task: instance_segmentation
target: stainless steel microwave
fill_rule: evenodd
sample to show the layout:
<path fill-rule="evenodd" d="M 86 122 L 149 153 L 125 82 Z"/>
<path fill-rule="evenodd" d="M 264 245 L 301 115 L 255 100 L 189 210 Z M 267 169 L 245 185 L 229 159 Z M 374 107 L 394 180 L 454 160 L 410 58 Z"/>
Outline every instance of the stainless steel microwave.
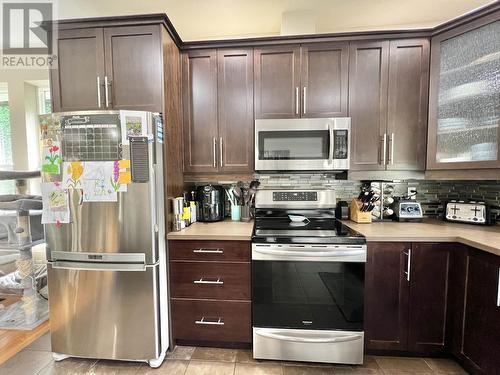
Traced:
<path fill-rule="evenodd" d="M 350 118 L 312 118 L 310 119 L 260 119 L 255 121 L 255 170 L 260 171 L 342 171 L 349 169 L 350 157 Z"/>

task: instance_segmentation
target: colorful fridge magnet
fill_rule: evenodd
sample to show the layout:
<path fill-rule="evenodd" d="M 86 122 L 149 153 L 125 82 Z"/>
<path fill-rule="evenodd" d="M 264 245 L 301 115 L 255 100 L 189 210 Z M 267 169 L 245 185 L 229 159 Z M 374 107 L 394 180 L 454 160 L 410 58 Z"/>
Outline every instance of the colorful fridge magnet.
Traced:
<path fill-rule="evenodd" d="M 50 138 L 43 140 L 42 146 L 42 166 L 41 168 L 42 172 L 53 174 L 60 174 L 60 166 L 62 162 L 61 149 L 61 143 Z"/>
<path fill-rule="evenodd" d="M 40 133 L 41 139 L 56 138 L 60 133 L 61 128 L 60 123 L 59 116 L 51 114 L 39 115 Z"/>
<path fill-rule="evenodd" d="M 111 184 L 113 188 L 116 192 L 123 192 L 127 191 L 127 184 L 131 184 L 131 173 L 126 170 L 130 168 L 130 160 L 121 160 L 113 162 L 113 175 L 111 179 Z"/>
<path fill-rule="evenodd" d="M 62 185 L 58 182 L 50 182 L 48 183 L 42 183 L 41 187 L 43 207 L 42 214 L 42 224 L 55 224 L 59 227 L 64 223 L 70 223 L 70 213 L 68 191 L 62 187 Z"/>
<path fill-rule="evenodd" d="M 122 144 L 127 145 L 129 144 L 129 137 L 140 136 L 147 136 L 147 121 L 146 112 L 121 110 L 120 113 L 120 118 L 122 138 Z"/>
<path fill-rule="evenodd" d="M 63 163 L 63 183 L 65 188 L 69 188 L 74 189 L 82 187 L 81 178 L 84 173 L 84 166 L 83 162 L 79 161 L 73 162 L 67 162 Z"/>
<path fill-rule="evenodd" d="M 84 175 L 81 180 L 83 188 L 83 202 L 117 202 L 117 192 L 112 183 L 114 180 L 114 161 L 105 161 L 93 162 L 84 162 Z"/>

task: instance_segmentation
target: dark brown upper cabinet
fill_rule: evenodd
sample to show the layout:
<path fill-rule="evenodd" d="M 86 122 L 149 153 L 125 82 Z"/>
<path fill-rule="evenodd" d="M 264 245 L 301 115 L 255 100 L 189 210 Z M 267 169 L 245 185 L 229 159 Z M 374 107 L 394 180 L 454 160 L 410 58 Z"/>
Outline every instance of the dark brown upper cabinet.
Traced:
<path fill-rule="evenodd" d="M 388 147 L 387 169 L 392 170 L 421 171 L 425 170 L 426 156 L 427 123 L 428 103 L 429 59 L 429 41 L 425 39 L 412 39 L 408 40 L 390 41 L 389 65 L 388 110 L 387 122 Z"/>
<path fill-rule="evenodd" d="M 58 68 L 51 72 L 52 91 L 54 111 L 124 109 L 162 112 L 163 95 L 161 78 L 163 69 L 161 55 L 160 26 L 156 25 L 140 26 L 112 27 L 62 30 L 58 31 Z"/>
<path fill-rule="evenodd" d="M 217 158 L 218 152 L 217 144 L 218 140 L 217 117 L 217 54 L 215 50 L 199 50 L 183 54 L 183 82 L 184 140 L 184 172 L 218 172 L 218 162 Z"/>
<path fill-rule="evenodd" d="M 447 304 L 450 245 L 438 243 L 398 243 L 377 242 L 369 244 L 365 280 L 365 330 L 366 346 L 368 350 L 405 351 L 424 354 L 437 354 L 445 351 L 445 333 Z"/>
<path fill-rule="evenodd" d="M 348 43 L 322 43 L 320 44 L 305 44 L 301 46 L 301 66 L 302 72 L 301 76 L 302 92 L 302 117 L 347 117 L 348 85 Z"/>
<path fill-rule="evenodd" d="M 251 49 L 233 50 L 220 49 L 217 54 L 218 72 L 218 118 L 219 140 L 219 171 L 224 172 L 253 172 L 254 156 L 254 135 L 253 128 L 254 124 L 253 89 L 253 54 Z"/>
<path fill-rule="evenodd" d="M 427 115 L 429 53 L 429 43 L 427 39 L 408 39 L 406 40 L 355 42 L 350 44 L 349 71 L 349 112 L 352 123 L 352 137 L 351 170 L 377 171 L 388 170 L 425 171 L 425 159 Z"/>
<path fill-rule="evenodd" d="M 65 111 L 91 110 L 104 108 L 103 86 L 105 74 L 103 29 L 99 28 L 92 29 L 60 30 L 58 34 L 57 42 L 58 54 L 57 68 L 51 71 L 51 82 L 53 110 L 58 112 Z"/>
<path fill-rule="evenodd" d="M 160 79 L 163 69 L 161 62 L 160 28 L 156 26 L 128 26 L 126 27 L 113 27 L 104 29 L 104 38 L 106 61 L 106 74 L 108 86 L 105 90 L 105 98 L 107 89 L 108 106 L 114 109 L 128 109 L 161 112 L 162 94 L 162 83 Z"/>
<path fill-rule="evenodd" d="M 254 50 L 255 71 L 255 118 L 259 119 L 270 118 L 291 118 L 300 117 L 300 45 L 287 45 L 285 46 L 276 46 L 259 48 Z"/>
<path fill-rule="evenodd" d="M 351 119 L 351 170 L 385 170 L 387 163 L 387 137 L 386 133 L 387 117 L 388 70 L 389 62 L 389 42 L 383 41 L 381 42 L 354 42 L 350 44 L 349 71 L 349 111 Z"/>
<path fill-rule="evenodd" d="M 500 93 L 498 89 L 498 79 L 500 46 L 497 39 L 500 34 L 500 10 L 432 37 L 432 46 L 430 80 L 429 121 L 427 166 L 429 170 L 460 170 L 499 168 L 500 164 Z"/>
<path fill-rule="evenodd" d="M 253 172 L 253 49 L 221 49 L 219 50 L 203 50 L 189 51 L 183 55 L 184 148 L 184 171 L 189 173 L 210 172 L 236 172 L 240 173 Z"/>
<path fill-rule="evenodd" d="M 337 43 L 315 43 L 299 45 L 264 47 L 255 50 L 255 110 L 256 118 L 288 118 L 311 117 L 347 117 L 348 81 L 348 43 L 344 42 Z"/>

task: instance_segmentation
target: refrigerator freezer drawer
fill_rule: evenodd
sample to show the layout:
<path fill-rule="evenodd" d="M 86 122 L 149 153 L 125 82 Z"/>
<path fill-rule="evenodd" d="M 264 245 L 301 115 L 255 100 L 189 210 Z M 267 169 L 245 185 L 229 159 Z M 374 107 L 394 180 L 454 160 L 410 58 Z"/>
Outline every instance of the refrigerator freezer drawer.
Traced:
<path fill-rule="evenodd" d="M 50 294 L 50 313 L 52 350 L 58 353 L 81 357 L 106 359 L 145 360 L 157 358 L 161 352 L 160 335 L 159 302 L 157 286 L 158 282 L 158 266 L 146 267 L 144 271 L 132 270 L 115 266 L 115 270 L 108 269 L 73 267 L 70 262 L 54 265 L 48 263 L 48 278 Z M 68 268 L 62 268 L 64 264 L 68 264 Z"/>

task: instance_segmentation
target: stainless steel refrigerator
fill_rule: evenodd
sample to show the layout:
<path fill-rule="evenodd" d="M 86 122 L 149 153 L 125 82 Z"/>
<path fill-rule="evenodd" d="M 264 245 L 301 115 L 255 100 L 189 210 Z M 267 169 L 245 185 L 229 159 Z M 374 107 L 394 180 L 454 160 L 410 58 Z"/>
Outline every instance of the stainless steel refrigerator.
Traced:
<path fill-rule="evenodd" d="M 45 224 L 47 247 L 50 320 L 52 350 L 56 360 L 72 357 L 144 361 L 157 368 L 163 360 L 169 343 L 168 323 L 168 297 L 164 213 L 163 140 L 163 126 L 160 115 L 145 112 L 113 111 L 91 111 L 86 112 L 57 113 L 42 121 L 42 142 L 60 145 L 60 173 L 42 173 L 42 182 L 64 182 L 64 170 L 70 162 L 101 162 L 122 160 L 129 161 L 130 178 L 124 191 L 116 192 L 116 201 L 85 201 L 85 189 L 78 186 L 68 189 L 69 222 Z M 127 128 L 124 123 L 128 116 L 143 121 L 141 126 Z M 130 131 L 130 137 L 125 134 Z"/>

